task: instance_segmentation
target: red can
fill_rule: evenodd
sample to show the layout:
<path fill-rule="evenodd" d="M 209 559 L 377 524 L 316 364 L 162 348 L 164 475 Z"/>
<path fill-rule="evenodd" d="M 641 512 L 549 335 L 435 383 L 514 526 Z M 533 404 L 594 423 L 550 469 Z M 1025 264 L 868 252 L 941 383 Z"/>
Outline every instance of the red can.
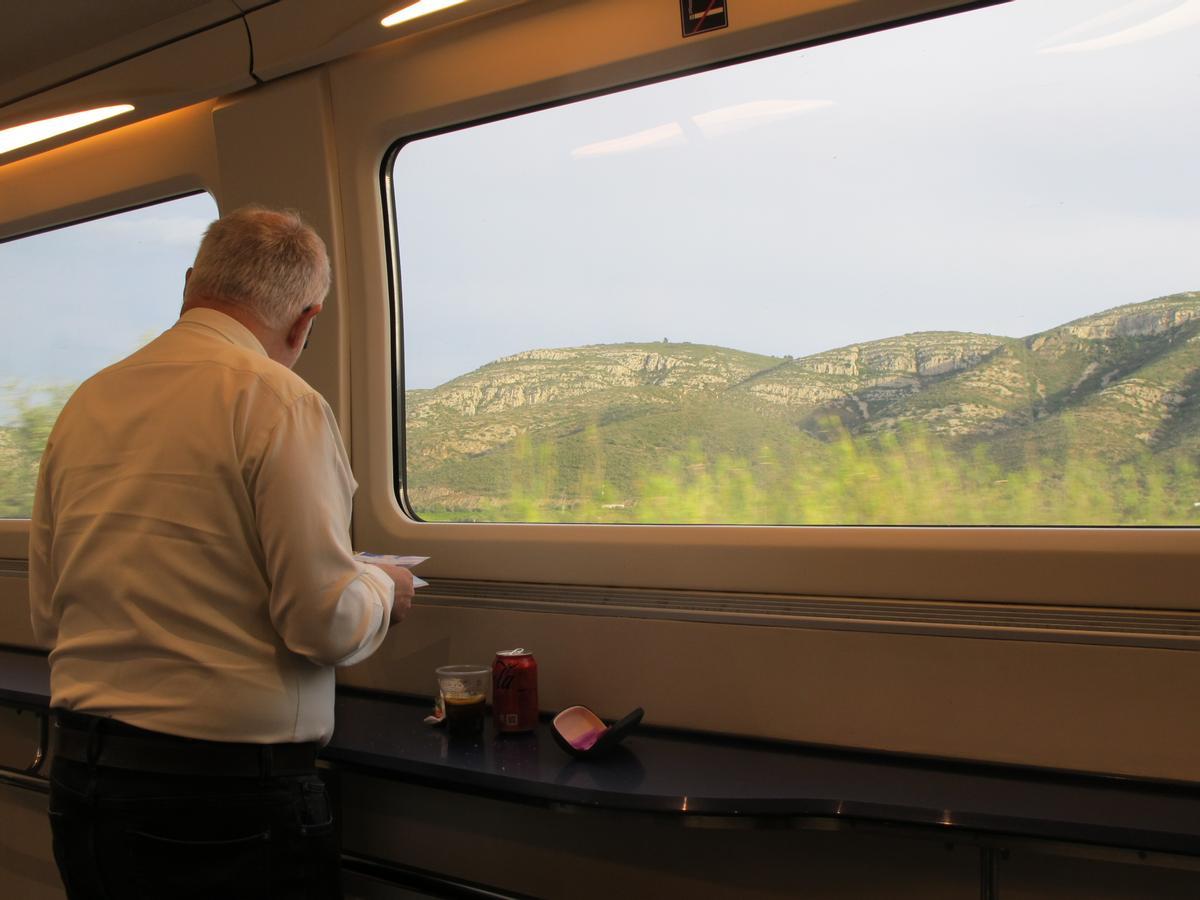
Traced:
<path fill-rule="evenodd" d="M 493 678 L 493 708 L 496 731 L 508 733 L 533 731 L 537 725 L 538 715 L 537 663 L 532 654 L 521 648 L 497 652 L 492 668 Z"/>

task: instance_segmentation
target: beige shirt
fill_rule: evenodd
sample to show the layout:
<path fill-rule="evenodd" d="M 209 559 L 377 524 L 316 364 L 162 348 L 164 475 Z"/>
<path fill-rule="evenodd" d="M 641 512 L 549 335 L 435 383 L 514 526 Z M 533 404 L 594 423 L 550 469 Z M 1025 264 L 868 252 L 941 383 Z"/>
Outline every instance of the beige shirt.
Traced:
<path fill-rule="evenodd" d="M 235 320 L 212 309 L 193 309 L 149 345 L 85 382 L 67 403 L 50 436 L 39 475 L 30 540 L 30 593 L 34 634 L 50 645 L 52 705 L 107 716 L 156 731 L 211 740 L 278 742 L 328 740 L 333 729 L 334 667 L 361 661 L 377 649 L 388 630 L 394 584 L 379 569 L 354 562 L 348 534 L 355 483 L 331 410 L 321 396 L 289 369 L 269 359 L 255 335 Z"/>

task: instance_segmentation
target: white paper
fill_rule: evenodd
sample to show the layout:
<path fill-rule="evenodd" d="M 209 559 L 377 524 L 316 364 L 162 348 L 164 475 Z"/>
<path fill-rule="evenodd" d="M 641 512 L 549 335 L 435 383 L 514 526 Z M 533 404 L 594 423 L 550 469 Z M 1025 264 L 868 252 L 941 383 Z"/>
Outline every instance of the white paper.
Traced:
<path fill-rule="evenodd" d="M 355 553 L 353 558 L 359 563 L 391 565 L 398 566 L 410 569 L 426 561 L 429 557 L 380 554 L 360 551 Z M 414 589 L 427 586 L 428 582 L 414 575 L 413 580 Z"/>
<path fill-rule="evenodd" d="M 357 562 L 400 566 L 406 568 L 412 568 L 428 560 L 429 557 L 380 554 L 362 551 L 354 553 L 354 558 Z"/>

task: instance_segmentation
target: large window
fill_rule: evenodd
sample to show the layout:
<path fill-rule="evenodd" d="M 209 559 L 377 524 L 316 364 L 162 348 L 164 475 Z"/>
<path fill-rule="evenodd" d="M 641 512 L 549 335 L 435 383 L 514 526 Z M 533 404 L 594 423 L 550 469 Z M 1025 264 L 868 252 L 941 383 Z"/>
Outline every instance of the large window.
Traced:
<path fill-rule="evenodd" d="M 396 154 L 391 172 L 403 323 L 405 488 L 411 509 L 426 520 L 663 523 L 1192 525 L 1200 522 L 1200 136 L 1200 12 L 1181 0 L 1021 0 L 409 141 Z"/>
<path fill-rule="evenodd" d="M 76 385 L 93 373 L 127 355 L 170 326 L 179 317 L 185 269 L 192 263 L 203 230 L 217 215 L 216 205 L 208 194 L 197 194 L 14 240 L 0 245 L 0 289 L 3 299 L 3 326 L 0 330 L 0 518 L 22 518 L 30 515 L 39 459 L 58 413 Z"/>

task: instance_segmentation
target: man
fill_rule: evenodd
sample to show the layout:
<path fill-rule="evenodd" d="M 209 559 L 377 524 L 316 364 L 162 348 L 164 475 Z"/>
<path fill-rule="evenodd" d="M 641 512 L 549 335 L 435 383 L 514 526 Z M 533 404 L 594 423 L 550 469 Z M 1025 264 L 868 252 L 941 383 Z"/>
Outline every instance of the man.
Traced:
<path fill-rule="evenodd" d="M 208 227 L 186 283 L 181 319 L 158 339 L 85 382 L 67 403 L 50 437 L 40 469 L 30 540 L 30 592 L 34 634 L 49 645 L 57 750 L 51 778 L 50 812 L 55 854 L 69 897 L 338 898 L 338 849 L 324 787 L 314 769 L 315 748 L 328 741 L 333 728 L 334 666 L 356 663 L 372 654 L 412 602 L 412 576 L 402 568 L 357 564 L 348 541 L 354 479 L 331 411 L 320 395 L 292 372 L 330 285 L 329 262 L 321 239 L 294 214 L 251 207 L 229 214 Z"/>

